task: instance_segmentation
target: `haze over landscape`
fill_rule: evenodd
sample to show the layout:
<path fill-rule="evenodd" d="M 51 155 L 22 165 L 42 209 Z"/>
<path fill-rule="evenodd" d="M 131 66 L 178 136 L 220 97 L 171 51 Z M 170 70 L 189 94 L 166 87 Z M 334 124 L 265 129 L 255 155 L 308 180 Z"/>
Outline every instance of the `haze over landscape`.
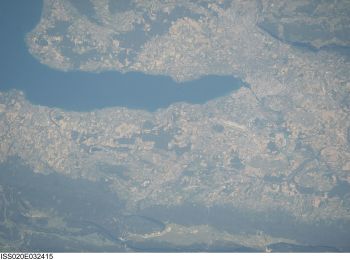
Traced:
<path fill-rule="evenodd" d="M 6 0 L 0 2 L 0 100 L 0 251 L 97 252 L 350 252 L 350 245 L 350 1 L 215 0 L 124 1 L 118 0 Z"/>

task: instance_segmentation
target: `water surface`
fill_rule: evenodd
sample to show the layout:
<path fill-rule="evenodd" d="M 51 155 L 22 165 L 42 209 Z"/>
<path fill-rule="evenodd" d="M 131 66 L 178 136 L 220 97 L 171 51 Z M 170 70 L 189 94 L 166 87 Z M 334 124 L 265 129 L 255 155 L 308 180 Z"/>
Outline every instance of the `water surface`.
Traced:
<path fill-rule="evenodd" d="M 7 90 L 12 88 L 21 89 L 32 103 L 69 110 L 80 111 L 87 111 L 107 107 L 118 106 L 153 111 L 159 108 L 164 108 L 176 102 L 185 102 L 197 104 L 202 104 L 212 99 L 225 95 L 242 86 L 242 81 L 231 76 L 217 76 L 213 75 L 178 84 L 169 77 L 151 75 L 135 72 L 123 74 L 116 72 L 91 73 L 75 71 L 71 72 L 58 71 L 40 63 L 29 53 L 25 41 L 26 34 L 33 29 L 39 21 L 42 8 L 42 1 L 15 1 L 1 1 L 0 6 L 0 33 L 7 36 L 2 38 L 0 52 L 1 56 L 0 71 L 0 90 Z"/>

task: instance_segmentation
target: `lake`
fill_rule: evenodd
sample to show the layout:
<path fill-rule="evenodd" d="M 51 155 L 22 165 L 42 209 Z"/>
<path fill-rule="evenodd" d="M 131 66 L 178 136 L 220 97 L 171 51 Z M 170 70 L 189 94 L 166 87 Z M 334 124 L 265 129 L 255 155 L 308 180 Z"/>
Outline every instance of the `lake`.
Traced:
<path fill-rule="evenodd" d="M 318 247 L 318 249 L 312 248 L 302 250 L 310 251 L 315 250 L 321 251 L 325 250 L 331 251 L 335 250 L 350 251 L 349 241 L 350 235 L 348 231 L 349 221 L 345 220 L 316 220 L 312 222 L 306 222 L 298 220 L 297 218 L 282 210 L 270 210 L 263 212 L 257 212 L 253 210 L 239 208 L 229 205 L 215 205 L 211 207 L 207 207 L 190 203 L 185 203 L 175 206 L 153 206 L 140 210 L 138 214 L 164 222 L 175 223 L 186 226 L 209 225 L 222 232 L 226 232 L 234 234 L 250 234 L 255 235 L 257 230 L 273 237 L 287 238 L 296 241 L 302 245 Z M 322 249 L 319 246 L 330 246 Z M 283 251 L 280 246 L 278 251 Z M 299 252 L 302 249 L 294 249 Z"/>
<path fill-rule="evenodd" d="M 42 0 L 26 1 L 13 0 L 0 2 L 0 31 L 2 36 L 0 52 L 1 56 L 0 67 L 0 90 L 18 89 L 23 91 L 31 103 L 77 111 L 88 111 L 107 107 L 120 106 L 135 109 L 154 111 L 160 108 L 165 108 L 176 102 L 184 102 L 196 104 L 202 104 L 210 100 L 228 94 L 244 85 L 240 79 L 228 76 L 209 75 L 196 80 L 180 83 L 173 81 L 170 77 L 164 76 L 147 75 L 139 72 L 121 73 L 113 71 L 98 73 L 92 73 L 76 71 L 66 72 L 56 70 L 42 64 L 29 53 L 25 41 L 25 36 L 39 22 L 42 8 Z"/>

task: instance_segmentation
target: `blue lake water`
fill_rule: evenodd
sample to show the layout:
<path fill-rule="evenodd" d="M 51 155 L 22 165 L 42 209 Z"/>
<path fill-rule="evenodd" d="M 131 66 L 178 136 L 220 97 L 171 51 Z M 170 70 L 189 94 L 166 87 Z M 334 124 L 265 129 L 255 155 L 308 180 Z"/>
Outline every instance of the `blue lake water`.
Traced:
<path fill-rule="evenodd" d="M 163 76 L 152 76 L 136 72 L 123 74 L 116 72 L 90 73 L 84 72 L 64 72 L 52 69 L 42 64 L 29 54 L 25 41 L 25 34 L 32 30 L 39 21 L 42 8 L 42 0 L 25 1 L 15 0 L 1 0 L 0 5 L 0 31 L 1 35 L 0 50 L 0 90 L 6 90 L 14 88 L 24 91 L 27 97 L 32 103 L 61 108 L 68 110 L 85 111 L 106 107 L 117 106 L 153 111 L 159 108 L 164 108 L 175 102 L 184 102 L 201 104 L 218 97 L 225 95 L 239 88 L 243 85 L 242 81 L 231 76 L 209 76 L 179 84 L 174 81 L 169 77 Z"/>

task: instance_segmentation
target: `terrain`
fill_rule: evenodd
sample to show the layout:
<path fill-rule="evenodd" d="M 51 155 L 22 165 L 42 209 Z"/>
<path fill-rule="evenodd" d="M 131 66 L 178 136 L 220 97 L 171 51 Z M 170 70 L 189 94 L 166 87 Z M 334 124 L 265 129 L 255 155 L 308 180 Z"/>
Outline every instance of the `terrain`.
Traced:
<path fill-rule="evenodd" d="M 189 1 L 127 1 L 123 7 L 114 1 L 61 1 L 45 0 L 40 23 L 25 37 L 29 51 L 40 62 L 55 69 L 66 71 L 77 70 L 97 73 L 103 71 L 137 71 L 152 75 L 166 75 L 178 82 L 188 81 L 207 75 L 231 75 L 245 82 L 245 87 L 202 104 L 176 103 L 153 112 L 122 107 L 113 107 L 85 112 L 70 111 L 31 104 L 20 90 L 0 92 L 0 112 L 1 212 L 2 216 L 0 245 L 4 250 L 19 249 L 44 250 L 44 244 L 30 244 L 25 238 L 36 236 L 36 242 L 50 234 L 65 243 L 58 250 L 102 250 L 121 251 L 126 250 L 211 251 L 216 249 L 226 251 L 350 251 L 350 66 L 348 52 L 350 44 L 349 5 L 347 1 Z M 94 209 L 97 215 L 80 221 L 90 221 L 89 232 L 79 236 L 80 229 L 69 223 L 70 219 L 79 219 L 87 209 Z M 73 184 L 72 188 L 52 190 L 51 177 Z M 47 205 L 33 205 L 38 199 L 25 196 L 48 196 Z M 76 216 L 70 209 L 58 210 L 59 206 L 66 207 L 73 205 L 83 206 Z M 47 188 L 36 195 L 27 191 L 29 182 L 35 191 Z M 137 225 L 129 219 L 152 230 L 132 230 Z M 22 227 L 14 227 L 17 222 L 23 223 Z M 15 182 L 11 174 L 18 176 Z"/>

